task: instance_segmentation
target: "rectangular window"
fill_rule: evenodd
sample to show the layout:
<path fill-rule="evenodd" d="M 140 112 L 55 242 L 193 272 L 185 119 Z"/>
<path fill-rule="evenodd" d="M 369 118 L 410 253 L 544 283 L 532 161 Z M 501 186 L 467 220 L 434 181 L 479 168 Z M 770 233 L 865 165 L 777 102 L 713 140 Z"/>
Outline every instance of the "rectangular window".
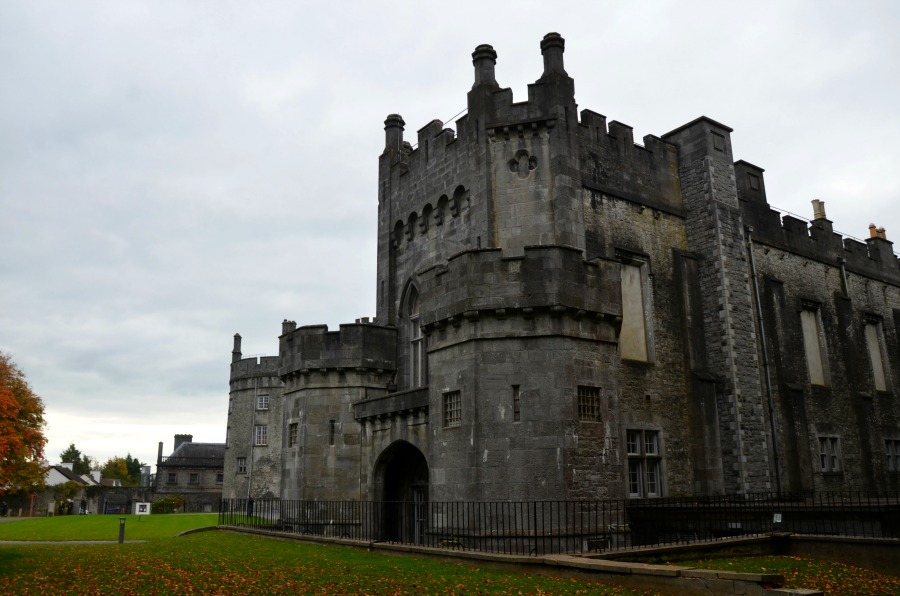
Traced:
<path fill-rule="evenodd" d="M 629 429 L 626 433 L 626 448 L 628 463 L 628 491 L 630 497 L 657 497 L 662 495 L 661 456 L 659 432 L 651 430 Z"/>
<path fill-rule="evenodd" d="M 518 422 L 521 420 L 520 405 L 520 385 L 513 385 L 512 388 L 513 422 Z"/>
<path fill-rule="evenodd" d="M 645 285 L 644 276 L 646 264 L 636 260 L 621 263 L 621 285 L 622 321 L 619 341 L 620 357 L 625 360 L 631 360 L 645 362 L 650 362 L 650 355 L 648 339 L 648 310 L 646 302 L 644 289 Z"/>
<path fill-rule="evenodd" d="M 892 439 L 890 440 L 885 440 L 886 460 L 886 467 L 889 472 L 900 472 L 900 440 Z"/>
<path fill-rule="evenodd" d="M 190 473 L 189 476 L 189 484 L 192 485 L 198 485 L 199 483 L 199 474 L 197 473 Z"/>
<path fill-rule="evenodd" d="M 236 460 L 236 473 L 241 474 L 247 474 L 247 457 L 237 457 Z"/>
<path fill-rule="evenodd" d="M 256 425 L 254 435 L 254 444 L 257 446 L 266 446 L 268 442 L 267 439 L 267 425 Z"/>
<path fill-rule="evenodd" d="M 288 443 L 288 447 L 293 447 L 297 446 L 298 442 L 298 423 L 290 423 L 289 426 Z"/>
<path fill-rule="evenodd" d="M 168 484 L 172 485 L 177 483 L 177 474 L 174 472 L 169 472 L 167 475 L 167 484 Z"/>
<path fill-rule="evenodd" d="M 262 394 L 257 397 L 257 410 L 269 410 L 269 394 Z"/>
<path fill-rule="evenodd" d="M 601 418 L 600 389 L 596 387 L 580 386 L 577 389 L 577 399 L 578 417 L 579 421 L 588 422 L 600 422 Z"/>
<path fill-rule="evenodd" d="M 888 391 L 888 378 L 886 372 L 886 362 L 885 353 L 883 349 L 883 337 L 881 321 L 871 318 L 865 323 L 865 340 L 873 372 L 875 391 Z"/>
<path fill-rule="evenodd" d="M 217 473 L 216 476 L 216 484 L 223 484 L 224 480 L 224 474 L 222 473 Z"/>
<path fill-rule="evenodd" d="M 811 385 L 827 386 L 826 377 L 824 339 L 821 326 L 818 305 L 806 304 L 801 312 L 801 327 L 808 372 Z"/>
<path fill-rule="evenodd" d="M 461 424 L 461 395 L 459 391 L 454 391 L 443 394 L 443 428 L 459 427 Z"/>
<path fill-rule="evenodd" d="M 838 437 L 819 437 L 820 465 L 822 472 L 841 472 L 841 462 L 840 441 Z"/>
<path fill-rule="evenodd" d="M 335 446 L 336 421 L 335 420 L 329 420 L 329 446 Z"/>

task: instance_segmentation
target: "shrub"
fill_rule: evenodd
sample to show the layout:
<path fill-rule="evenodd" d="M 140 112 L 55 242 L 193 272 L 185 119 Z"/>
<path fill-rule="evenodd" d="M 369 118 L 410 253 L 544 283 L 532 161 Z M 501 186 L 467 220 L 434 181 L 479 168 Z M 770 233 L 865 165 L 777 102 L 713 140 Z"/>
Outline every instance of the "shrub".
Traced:
<path fill-rule="evenodd" d="M 180 495 L 170 495 L 157 500 L 152 503 L 151 513 L 154 514 L 174 513 L 176 512 L 184 507 L 184 498 Z"/>

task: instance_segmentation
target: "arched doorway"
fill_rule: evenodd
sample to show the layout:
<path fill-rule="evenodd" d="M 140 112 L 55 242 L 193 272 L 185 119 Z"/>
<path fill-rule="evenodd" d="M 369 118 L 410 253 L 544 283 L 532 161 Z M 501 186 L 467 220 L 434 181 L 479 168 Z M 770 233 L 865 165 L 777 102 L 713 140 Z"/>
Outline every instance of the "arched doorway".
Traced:
<path fill-rule="evenodd" d="M 375 466 L 376 493 L 383 506 L 382 517 L 382 540 L 423 544 L 427 515 L 429 473 L 427 461 L 420 450 L 406 441 L 397 441 L 388 447 L 379 457 Z"/>

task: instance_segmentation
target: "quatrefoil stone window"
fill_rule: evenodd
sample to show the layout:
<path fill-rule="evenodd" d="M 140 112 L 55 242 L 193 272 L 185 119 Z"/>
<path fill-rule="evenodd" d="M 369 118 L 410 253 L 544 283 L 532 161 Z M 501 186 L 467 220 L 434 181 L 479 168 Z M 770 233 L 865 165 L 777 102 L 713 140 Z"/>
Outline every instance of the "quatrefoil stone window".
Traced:
<path fill-rule="evenodd" d="M 516 153 L 514 158 L 507 163 L 511 172 L 516 173 L 518 177 L 523 179 L 527 177 L 531 172 L 537 168 L 537 157 L 531 156 L 526 150 L 521 150 Z"/>

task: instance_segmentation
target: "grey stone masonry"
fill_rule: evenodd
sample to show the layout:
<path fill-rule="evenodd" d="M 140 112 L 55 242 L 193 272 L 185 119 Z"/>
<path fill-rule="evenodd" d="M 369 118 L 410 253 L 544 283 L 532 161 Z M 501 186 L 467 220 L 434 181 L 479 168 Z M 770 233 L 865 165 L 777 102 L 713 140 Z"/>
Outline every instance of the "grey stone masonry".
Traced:
<path fill-rule="evenodd" d="M 747 257 L 742 217 L 739 209 L 730 138 L 731 129 L 704 117 L 668 133 L 663 138 L 679 147 L 679 172 L 686 211 L 685 225 L 690 250 L 705 257 L 700 261 L 701 293 L 704 310 L 704 327 L 710 370 L 721 378 L 723 389 L 720 402 L 720 433 L 723 438 L 722 460 L 726 493 L 744 493 L 766 491 L 772 489 L 767 440 L 768 432 L 760 382 L 755 323 L 749 264 Z"/>

